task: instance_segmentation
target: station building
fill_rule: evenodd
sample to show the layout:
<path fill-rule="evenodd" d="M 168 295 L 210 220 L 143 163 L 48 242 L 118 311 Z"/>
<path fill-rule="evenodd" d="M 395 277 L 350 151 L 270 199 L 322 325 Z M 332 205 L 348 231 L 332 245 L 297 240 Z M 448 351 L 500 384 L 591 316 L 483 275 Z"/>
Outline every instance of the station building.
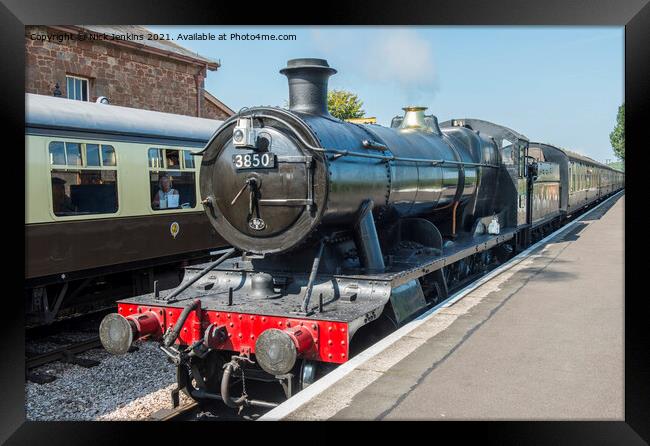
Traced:
<path fill-rule="evenodd" d="M 29 26 L 25 27 L 26 49 L 26 92 L 93 102 L 102 97 L 106 97 L 110 104 L 129 107 L 205 118 L 224 119 L 234 114 L 231 109 L 205 90 L 205 79 L 209 71 L 216 71 L 220 66 L 220 62 L 199 55 L 169 40 L 147 40 L 147 34 L 153 33 L 144 27 L 132 25 L 108 26 L 101 25 L 65 26 Z M 76 38 L 81 34 L 87 37 L 82 39 Z"/>

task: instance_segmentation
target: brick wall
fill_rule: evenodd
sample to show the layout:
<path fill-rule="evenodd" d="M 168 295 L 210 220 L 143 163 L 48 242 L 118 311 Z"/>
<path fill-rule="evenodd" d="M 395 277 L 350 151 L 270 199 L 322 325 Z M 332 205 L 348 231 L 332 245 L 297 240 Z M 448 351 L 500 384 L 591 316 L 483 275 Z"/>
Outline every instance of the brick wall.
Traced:
<path fill-rule="evenodd" d="M 26 31 L 26 92 L 47 95 L 52 95 L 57 81 L 62 92 L 62 97 L 66 97 L 66 74 L 89 78 L 89 94 L 91 102 L 100 96 L 109 97 L 110 104 L 193 116 L 197 116 L 197 93 L 201 98 L 202 117 L 219 117 L 218 110 L 213 110 L 203 97 L 203 80 L 206 74 L 204 67 L 125 47 L 106 41 L 83 41 L 71 40 L 62 42 L 34 40 L 29 37 L 33 33 L 43 34 L 55 31 L 43 26 L 27 26 Z M 197 76 L 200 84 L 197 89 Z"/>
<path fill-rule="evenodd" d="M 202 117 L 213 119 L 224 120 L 228 118 L 231 115 L 204 98 L 202 114 Z"/>

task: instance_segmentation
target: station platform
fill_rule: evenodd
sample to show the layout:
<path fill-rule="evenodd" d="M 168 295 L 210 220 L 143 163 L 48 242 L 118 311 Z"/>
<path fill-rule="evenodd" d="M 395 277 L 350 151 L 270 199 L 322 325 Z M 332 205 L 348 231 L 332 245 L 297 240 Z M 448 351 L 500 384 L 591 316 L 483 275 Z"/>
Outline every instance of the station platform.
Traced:
<path fill-rule="evenodd" d="M 618 194 L 533 250 L 519 262 L 476 287 L 453 304 L 440 308 L 417 323 L 416 327 L 356 361 L 353 367 L 341 371 L 338 378 L 324 378 L 267 414 L 263 419 L 308 420 L 388 420 L 411 419 L 442 420 L 624 420 L 624 195 Z"/>

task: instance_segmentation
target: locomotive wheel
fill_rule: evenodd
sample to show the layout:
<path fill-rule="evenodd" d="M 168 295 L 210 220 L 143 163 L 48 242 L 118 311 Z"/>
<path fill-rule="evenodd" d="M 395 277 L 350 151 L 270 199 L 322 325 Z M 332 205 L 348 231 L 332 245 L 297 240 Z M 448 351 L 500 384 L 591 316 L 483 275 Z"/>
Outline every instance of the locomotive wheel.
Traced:
<path fill-rule="evenodd" d="M 388 303 L 379 317 L 373 321 L 359 328 L 353 336 L 350 342 L 350 358 L 369 347 L 397 329 L 398 325 L 392 307 Z"/>
<path fill-rule="evenodd" d="M 303 360 L 301 364 L 298 379 L 298 389 L 303 390 L 310 385 L 317 379 L 318 367 L 318 362 L 309 360 Z"/>
<path fill-rule="evenodd" d="M 309 360 L 303 360 L 300 366 L 298 378 L 298 390 L 303 390 L 336 368 L 336 364 L 327 363 Z"/>
<path fill-rule="evenodd" d="M 515 255 L 515 250 L 512 245 L 505 243 L 507 244 L 502 244 L 494 248 L 494 251 L 497 259 L 500 263 L 504 263 Z"/>

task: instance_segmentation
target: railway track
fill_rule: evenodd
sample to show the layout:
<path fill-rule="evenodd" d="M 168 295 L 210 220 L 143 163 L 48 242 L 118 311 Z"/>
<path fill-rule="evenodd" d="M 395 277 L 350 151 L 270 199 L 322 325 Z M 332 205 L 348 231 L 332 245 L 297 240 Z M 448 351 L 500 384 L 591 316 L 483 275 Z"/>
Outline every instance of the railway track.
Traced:
<path fill-rule="evenodd" d="M 146 421 L 180 421 L 192 414 L 196 411 L 199 407 L 198 403 L 192 402 L 187 404 L 178 406 L 178 407 L 170 409 L 162 409 L 152 414 Z"/>
<path fill-rule="evenodd" d="M 257 409 L 251 413 L 251 408 L 245 409 L 240 414 L 236 410 L 228 407 L 222 404 L 213 404 L 209 406 L 203 405 L 196 402 L 192 402 L 173 408 L 163 408 L 152 414 L 144 421 L 228 421 L 232 420 L 247 421 L 253 421 L 260 417 L 271 409 Z"/>
<path fill-rule="evenodd" d="M 55 380 L 56 376 L 48 373 L 35 371 L 34 369 L 53 362 L 60 361 L 81 366 L 87 368 L 94 367 L 99 365 L 99 361 L 79 357 L 78 354 L 82 353 L 95 348 L 101 348 L 101 343 L 98 335 L 91 338 L 80 341 L 55 349 L 31 356 L 27 356 L 26 363 L 27 380 L 41 384 L 51 382 Z"/>
<path fill-rule="evenodd" d="M 49 326 L 28 329 L 26 333 L 25 365 L 26 379 L 39 384 L 49 383 L 55 380 L 56 376 L 50 373 L 39 369 L 47 364 L 58 362 L 73 364 L 86 368 L 94 367 L 99 365 L 99 361 L 78 356 L 90 350 L 102 347 L 98 334 L 98 329 L 101 317 L 106 312 L 101 312 L 93 315 L 85 315 L 77 319 L 53 324 Z"/>
<path fill-rule="evenodd" d="M 95 336 L 89 339 L 77 342 L 73 344 L 56 349 L 27 358 L 26 363 L 27 369 L 33 369 L 54 361 L 62 361 L 72 363 L 86 367 L 91 366 L 90 364 L 97 361 L 92 361 L 74 356 L 91 349 L 101 347 L 99 336 Z"/>

